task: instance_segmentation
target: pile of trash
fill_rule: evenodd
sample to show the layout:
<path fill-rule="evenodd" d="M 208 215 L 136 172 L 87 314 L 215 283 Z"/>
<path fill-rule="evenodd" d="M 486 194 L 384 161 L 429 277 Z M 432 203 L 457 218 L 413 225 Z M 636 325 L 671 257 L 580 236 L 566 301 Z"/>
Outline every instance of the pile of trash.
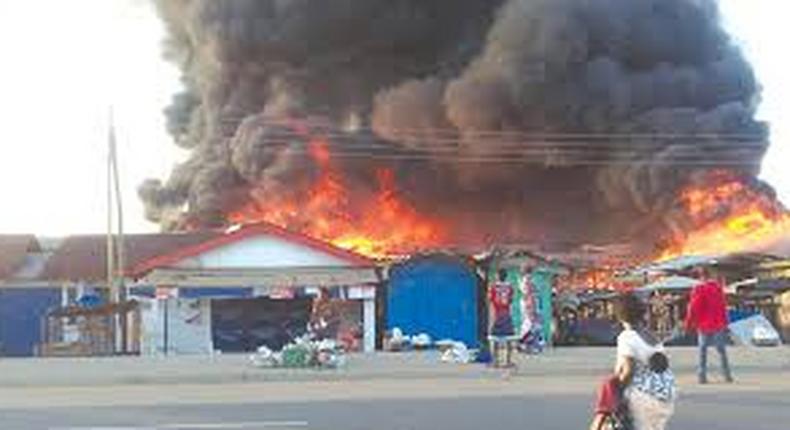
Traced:
<path fill-rule="evenodd" d="M 449 363 L 470 363 L 476 361 L 476 356 L 475 351 L 468 349 L 467 345 L 463 342 L 446 339 L 435 341 L 426 333 L 421 333 L 413 336 L 405 335 L 401 329 L 396 327 L 390 333 L 385 339 L 384 346 L 384 350 L 392 352 L 398 352 L 420 350 L 437 350 L 441 353 L 439 358 L 442 362 Z"/>
<path fill-rule="evenodd" d="M 336 341 L 327 339 L 319 341 L 311 340 L 307 335 L 296 339 L 283 347 L 280 351 L 273 351 L 265 346 L 259 347 L 255 354 L 250 355 L 250 362 L 257 367 L 282 368 L 336 368 L 344 366 L 346 362 L 345 354 L 342 348 Z"/>

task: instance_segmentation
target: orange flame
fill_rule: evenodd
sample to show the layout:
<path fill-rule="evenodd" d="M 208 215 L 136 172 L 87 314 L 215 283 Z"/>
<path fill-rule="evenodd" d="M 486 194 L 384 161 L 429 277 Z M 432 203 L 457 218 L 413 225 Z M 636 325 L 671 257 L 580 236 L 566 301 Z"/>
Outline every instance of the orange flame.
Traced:
<path fill-rule="evenodd" d="M 721 255 L 738 252 L 753 252 L 766 251 L 782 242 L 790 239 L 790 213 L 777 201 L 766 193 L 751 187 L 735 176 L 724 172 L 717 172 L 710 176 L 715 184 L 707 186 L 690 186 L 681 193 L 681 203 L 684 210 L 696 228 L 690 232 L 675 238 L 670 245 L 661 254 L 661 260 L 683 255 Z"/>
<path fill-rule="evenodd" d="M 351 250 L 370 257 L 379 258 L 441 245 L 445 241 L 446 233 L 441 223 L 422 215 L 411 205 L 399 196 L 393 172 L 388 169 L 376 170 L 377 184 L 375 197 L 360 203 L 352 204 L 343 176 L 333 165 L 327 142 L 322 137 L 311 137 L 308 153 L 319 169 L 320 175 L 311 186 L 306 196 L 301 198 L 269 199 L 251 202 L 241 209 L 229 215 L 229 222 L 242 224 L 260 222 L 266 222 L 329 242 L 341 248 Z"/>

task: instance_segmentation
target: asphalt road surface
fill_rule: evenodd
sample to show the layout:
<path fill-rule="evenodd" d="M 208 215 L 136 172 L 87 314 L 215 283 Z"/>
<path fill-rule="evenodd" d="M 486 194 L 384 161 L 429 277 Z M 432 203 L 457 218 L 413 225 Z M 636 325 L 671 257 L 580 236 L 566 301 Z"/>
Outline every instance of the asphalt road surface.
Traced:
<path fill-rule="evenodd" d="M 347 371 L 321 378 L 319 373 L 295 371 L 279 372 L 251 369 L 243 357 L 142 359 L 0 360 L 0 430 L 94 429 L 99 430 L 309 429 L 316 430 L 586 430 L 596 385 L 611 369 L 612 351 L 608 349 L 558 349 L 539 356 L 524 357 L 516 371 L 499 372 L 476 365 L 447 365 L 428 355 L 380 355 L 356 358 Z M 712 385 L 699 386 L 695 376 L 696 352 L 692 349 L 673 349 L 673 368 L 678 378 L 680 397 L 668 430 L 790 430 L 790 349 L 764 350 L 732 349 L 737 383 L 719 383 L 716 371 L 711 373 Z"/>
<path fill-rule="evenodd" d="M 521 395 L 410 399 L 406 398 L 359 400 L 307 401 L 279 403 L 246 403 L 240 402 L 197 404 L 170 404 L 135 406 L 62 407 L 50 408 L 8 409 L 0 412 L 0 429 L 65 429 L 82 430 L 93 429 L 110 430 L 153 429 L 169 430 L 232 429 L 397 430 L 440 429 L 465 430 L 496 429 L 566 430 L 587 428 L 590 396 L 577 394 Z M 786 392 L 737 391 L 723 392 L 715 388 L 684 394 L 669 429 L 764 430 L 786 430 L 790 424 L 790 402 Z"/>

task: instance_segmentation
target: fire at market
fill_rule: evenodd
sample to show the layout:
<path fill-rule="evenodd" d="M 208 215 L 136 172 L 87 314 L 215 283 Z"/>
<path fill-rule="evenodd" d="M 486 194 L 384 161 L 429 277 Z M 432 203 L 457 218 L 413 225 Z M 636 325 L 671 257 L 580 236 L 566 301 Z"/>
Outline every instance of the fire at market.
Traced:
<path fill-rule="evenodd" d="M 164 178 L 149 178 L 137 188 L 147 219 L 160 227 L 161 233 L 118 237 L 73 236 L 41 252 L 43 279 L 69 290 L 62 297 L 97 296 L 107 307 L 95 316 L 73 302 L 44 317 L 40 350 L 54 355 L 71 351 L 115 351 L 116 347 L 82 345 L 78 339 L 94 336 L 133 351 L 253 351 L 262 346 L 273 352 L 316 330 L 350 350 L 371 350 L 431 341 L 459 342 L 473 349 L 486 343 L 492 319 L 487 287 L 502 282 L 513 286 L 510 325 L 524 347 L 538 350 L 554 344 L 613 343 L 612 298 L 634 291 L 651 307 L 651 323 L 657 331 L 670 332 L 682 321 L 697 269 L 705 267 L 726 284 L 733 322 L 761 316 L 777 336 L 790 336 L 790 212 L 759 174 L 771 138 L 769 126 L 756 115 L 762 89 L 747 58 L 724 28 L 714 3 L 682 0 L 642 1 L 437 0 L 431 1 L 350 0 L 343 3 L 187 0 L 155 3 L 166 30 L 165 57 L 178 67 L 183 85 L 165 112 L 167 131 L 188 156 Z M 109 328 L 99 336 L 70 335 L 90 325 L 62 327 L 65 314 L 91 321 L 119 313 L 128 314 L 139 332 L 121 343 Z M 107 291 L 124 292 L 140 306 L 107 304 Z M 182 321 L 178 337 L 158 329 L 160 319 Z M 170 301 L 178 303 L 179 313 L 159 316 Z M 34 238 L 30 250 L 46 248 Z M 337 309 L 320 313 L 330 301 Z"/>
<path fill-rule="evenodd" d="M 365 256 L 388 268 L 391 288 L 408 265 L 439 254 L 458 259 L 482 283 L 492 282 L 496 271 L 504 268 L 517 288 L 514 324 L 529 332 L 529 314 L 541 314 L 544 342 L 561 341 L 557 321 L 584 316 L 589 320 L 607 317 L 607 295 L 637 290 L 659 302 L 678 302 L 674 310 L 655 311 L 677 323 L 683 312 L 682 299 L 692 285 L 690 270 L 697 266 L 713 267 L 729 284 L 774 285 L 768 313 L 774 326 L 788 326 L 780 304 L 788 273 L 764 268 L 790 257 L 790 215 L 770 186 L 757 177 L 769 140 L 769 128 L 755 116 L 761 88 L 747 59 L 722 27 L 717 9 L 686 1 L 655 2 L 474 0 L 406 4 L 365 0 L 348 2 L 345 8 L 295 2 L 275 8 L 266 2 L 234 4 L 200 1 L 162 5 L 159 11 L 170 32 L 168 49 L 183 73 L 184 88 L 165 113 L 175 142 L 192 154 L 164 181 L 152 178 L 139 188 L 150 218 L 168 231 L 190 232 L 266 224 Z M 385 331 L 414 323 L 411 319 L 388 316 Z M 737 307 L 758 306 L 739 295 Z"/>

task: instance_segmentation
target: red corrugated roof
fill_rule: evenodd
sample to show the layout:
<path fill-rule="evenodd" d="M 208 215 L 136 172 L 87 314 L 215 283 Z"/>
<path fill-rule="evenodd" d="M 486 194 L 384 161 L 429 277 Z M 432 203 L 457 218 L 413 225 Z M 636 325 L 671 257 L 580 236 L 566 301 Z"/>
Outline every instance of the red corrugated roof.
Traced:
<path fill-rule="evenodd" d="M 140 276 L 157 267 L 165 267 L 185 258 L 191 257 L 221 246 L 259 234 L 272 235 L 300 244 L 344 260 L 355 266 L 375 266 L 374 261 L 355 253 L 338 248 L 328 243 L 286 230 L 270 224 L 252 224 L 228 233 L 217 231 L 205 231 L 186 233 L 134 234 L 125 236 L 125 248 L 126 272 L 131 276 Z M 56 281 L 101 281 L 106 279 L 106 235 L 81 235 L 66 238 L 47 262 L 41 277 L 45 280 Z"/>
<path fill-rule="evenodd" d="M 100 281 L 106 279 L 106 235 L 81 235 L 66 238 L 56 250 L 45 266 L 42 276 L 44 280 L 63 281 Z M 222 235 L 219 231 L 202 231 L 190 233 L 134 234 L 124 236 L 126 268 L 131 268 L 155 257 L 200 244 Z"/>
<path fill-rule="evenodd" d="M 33 252 L 40 252 L 40 245 L 34 235 L 0 235 L 0 279 L 6 279 L 12 277 L 22 266 L 28 253 Z"/>
<path fill-rule="evenodd" d="M 342 249 L 328 243 L 266 223 L 260 223 L 247 225 L 228 233 L 194 245 L 177 249 L 172 252 L 160 254 L 135 266 L 131 266 L 130 275 L 139 276 L 155 268 L 170 266 L 179 261 L 246 238 L 258 235 L 270 235 L 279 237 L 291 242 L 297 243 L 344 260 L 355 266 L 375 266 L 375 261 L 354 252 Z"/>

